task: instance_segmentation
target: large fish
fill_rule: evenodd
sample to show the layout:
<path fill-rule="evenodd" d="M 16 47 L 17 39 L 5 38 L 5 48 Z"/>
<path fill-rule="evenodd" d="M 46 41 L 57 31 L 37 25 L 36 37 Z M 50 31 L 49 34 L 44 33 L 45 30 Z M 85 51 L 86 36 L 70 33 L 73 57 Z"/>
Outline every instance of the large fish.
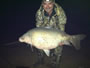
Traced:
<path fill-rule="evenodd" d="M 35 28 L 28 31 L 23 35 L 19 38 L 20 43 L 21 42 L 24 42 L 31 45 L 32 46 L 34 46 L 39 49 L 43 50 L 46 54 L 48 57 L 50 53 L 50 49 L 53 49 L 59 46 L 60 43 L 63 43 L 65 45 L 69 45 L 70 47 L 71 43 L 76 49 L 80 49 L 80 40 L 81 40 L 86 36 L 84 35 L 70 35 L 64 32 L 57 29 L 49 28 L 37 27 L 39 28 Z"/>

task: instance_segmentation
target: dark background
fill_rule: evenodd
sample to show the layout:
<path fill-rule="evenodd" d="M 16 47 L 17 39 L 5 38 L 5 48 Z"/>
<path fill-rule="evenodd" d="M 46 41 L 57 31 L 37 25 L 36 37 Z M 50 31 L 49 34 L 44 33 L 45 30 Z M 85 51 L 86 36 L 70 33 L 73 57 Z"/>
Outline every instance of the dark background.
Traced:
<path fill-rule="evenodd" d="M 10 57 L 6 58 L 7 57 L 8 53 L 11 55 L 12 48 L 17 48 L 19 44 L 20 44 L 20 43 L 13 45 L 7 45 L 5 44 L 11 43 L 19 40 L 17 39 L 28 30 L 35 27 L 35 14 L 38 9 L 39 9 L 41 2 L 41 0 L 14 0 L 16 1 L 12 0 L 13 1 L 7 0 L 2 0 L 0 3 L 0 53 L 1 57 L 5 56 L 7 56 L 3 58 L 5 59 L 4 60 L 9 58 Z M 63 10 L 64 9 L 67 16 L 66 32 L 69 34 L 85 34 L 87 36 L 82 43 L 81 51 L 82 55 L 85 55 L 90 61 L 90 52 L 89 54 L 90 50 L 90 35 L 89 37 L 90 33 L 90 4 L 89 0 L 59 0 L 61 1 L 57 0 L 56 1 L 57 3 L 62 6 Z M 66 48 L 63 50 L 70 51 L 65 49 L 68 49 Z M 11 50 L 11 51 L 7 52 L 5 52 L 9 50 Z M 23 47 L 21 46 L 19 46 L 19 47 Z M 66 54 L 68 53 L 63 53 Z M 5 55 L 6 53 L 7 55 Z"/>
<path fill-rule="evenodd" d="M 0 5 L 1 5 L 0 8 L 1 6 L 0 13 L 0 32 L 1 40 L 4 42 L 2 43 L 6 42 L 15 41 L 17 39 L 18 39 L 19 36 L 28 30 L 35 27 L 35 14 L 39 7 L 40 7 L 41 1 L 42 0 L 25 0 L 27 1 L 23 0 L 21 0 L 17 1 L 19 0 L 14 1 L 6 0 L 8 1 L 3 0 Z M 90 19 L 89 15 L 90 15 L 89 11 L 90 13 L 90 8 L 89 1 L 87 0 L 73 0 L 75 1 L 70 0 L 66 1 L 68 0 L 56 0 L 57 3 L 61 5 L 64 10 L 65 10 L 67 17 L 66 32 L 72 34 L 82 33 L 87 34 L 89 35 L 90 33 L 90 22 L 89 17 Z M 8 41 L 7 40 L 8 38 Z"/>

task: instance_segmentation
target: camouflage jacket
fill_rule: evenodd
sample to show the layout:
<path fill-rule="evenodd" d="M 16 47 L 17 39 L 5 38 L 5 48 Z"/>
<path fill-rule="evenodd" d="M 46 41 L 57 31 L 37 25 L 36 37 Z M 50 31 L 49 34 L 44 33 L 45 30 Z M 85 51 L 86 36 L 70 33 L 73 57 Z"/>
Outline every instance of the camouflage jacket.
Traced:
<path fill-rule="evenodd" d="M 42 6 L 40 7 L 36 14 L 36 27 L 49 27 L 59 29 L 63 31 L 65 30 L 65 26 L 66 22 L 67 19 L 64 11 L 59 5 L 55 3 L 53 10 L 52 15 L 50 16 L 45 12 Z"/>

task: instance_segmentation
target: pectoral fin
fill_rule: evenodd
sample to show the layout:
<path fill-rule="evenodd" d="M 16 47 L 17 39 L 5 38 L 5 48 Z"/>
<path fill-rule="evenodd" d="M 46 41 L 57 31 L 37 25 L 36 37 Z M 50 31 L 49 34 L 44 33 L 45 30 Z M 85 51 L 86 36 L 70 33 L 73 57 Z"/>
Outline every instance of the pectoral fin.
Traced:
<path fill-rule="evenodd" d="M 50 54 L 50 50 L 43 49 L 45 50 L 43 50 L 48 57 Z"/>

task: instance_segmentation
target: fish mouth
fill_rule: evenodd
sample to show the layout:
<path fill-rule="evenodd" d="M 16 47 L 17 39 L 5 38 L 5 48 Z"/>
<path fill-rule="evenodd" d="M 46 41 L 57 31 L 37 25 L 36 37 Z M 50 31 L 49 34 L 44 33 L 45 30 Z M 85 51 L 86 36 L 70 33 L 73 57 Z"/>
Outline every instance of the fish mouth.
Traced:
<path fill-rule="evenodd" d="M 20 42 L 24 42 L 24 38 L 21 38 L 20 36 L 19 41 Z"/>

